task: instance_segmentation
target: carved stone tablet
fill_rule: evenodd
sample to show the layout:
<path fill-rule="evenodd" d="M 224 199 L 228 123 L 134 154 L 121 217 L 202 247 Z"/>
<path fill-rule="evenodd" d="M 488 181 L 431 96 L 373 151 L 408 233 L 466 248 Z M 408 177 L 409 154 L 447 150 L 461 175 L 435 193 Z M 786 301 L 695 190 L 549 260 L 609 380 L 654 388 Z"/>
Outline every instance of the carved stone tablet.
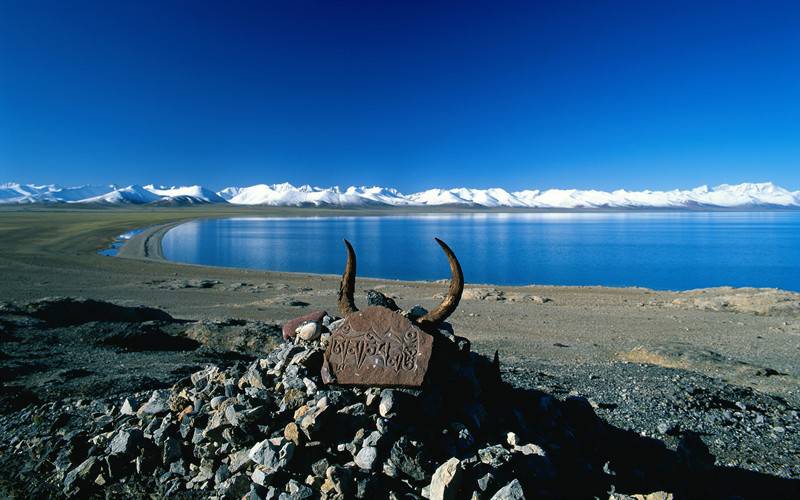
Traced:
<path fill-rule="evenodd" d="M 324 382 L 346 385 L 398 386 L 417 387 L 421 385 L 428 368 L 433 346 L 433 337 L 423 331 L 402 315 L 383 307 L 371 307 L 348 315 L 343 324 L 331 335 L 329 344 L 325 353 L 321 374 Z"/>

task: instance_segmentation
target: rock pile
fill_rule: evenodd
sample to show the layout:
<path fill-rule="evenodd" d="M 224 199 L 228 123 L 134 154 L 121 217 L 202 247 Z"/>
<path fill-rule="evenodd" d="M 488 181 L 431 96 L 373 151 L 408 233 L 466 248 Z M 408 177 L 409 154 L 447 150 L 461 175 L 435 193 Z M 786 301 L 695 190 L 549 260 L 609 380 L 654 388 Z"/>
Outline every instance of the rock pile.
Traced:
<path fill-rule="evenodd" d="M 15 479 L 28 496 L 63 494 L 68 497 L 156 495 L 227 499 L 384 498 L 483 499 L 502 500 L 545 497 L 593 497 L 631 488 L 655 489 L 689 484 L 675 479 L 710 473 L 714 460 L 698 436 L 690 436 L 678 453 L 669 452 L 660 442 L 627 435 L 602 423 L 586 400 L 575 396 L 562 401 L 541 392 L 516 389 L 500 381 L 499 363 L 471 352 L 469 342 L 445 328 L 435 337 L 434 352 L 425 383 L 420 389 L 325 386 L 320 377 L 323 355 L 336 319 L 324 316 L 317 327 L 321 335 L 287 340 L 261 359 L 225 369 L 210 364 L 168 389 L 133 395 L 122 400 L 72 401 L 34 406 L 0 420 L 2 459 L 24 463 Z"/>

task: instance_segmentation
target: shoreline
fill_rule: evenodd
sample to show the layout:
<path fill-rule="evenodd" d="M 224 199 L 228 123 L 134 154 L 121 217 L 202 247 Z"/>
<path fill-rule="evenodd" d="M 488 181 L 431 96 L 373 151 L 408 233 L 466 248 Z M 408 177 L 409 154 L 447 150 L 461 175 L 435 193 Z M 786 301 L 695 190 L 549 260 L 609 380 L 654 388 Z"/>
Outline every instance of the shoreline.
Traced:
<path fill-rule="evenodd" d="M 214 217 L 201 217 L 160 224 L 142 229 L 141 233 L 134 235 L 118 248 L 118 252 L 114 257 L 134 259 L 147 259 L 169 263 L 174 265 L 191 266 L 219 269 L 244 270 L 256 272 L 285 274 L 312 277 L 339 277 L 338 274 L 313 273 L 300 271 L 277 271 L 271 270 L 188 263 L 166 259 L 163 254 L 162 241 L 168 231 L 182 224 L 197 220 L 224 218 L 229 217 L 227 214 Z M 673 293 L 677 294 L 697 292 L 746 290 L 751 291 L 770 291 L 800 295 L 800 291 L 789 290 L 776 287 L 740 287 L 725 285 L 687 289 L 683 290 L 675 289 L 656 289 L 636 285 L 622 286 L 611 286 L 598 284 L 578 285 L 543 284 L 534 283 L 522 285 L 509 285 L 490 283 L 481 283 L 465 282 L 465 287 L 523 288 L 544 287 L 564 289 L 598 289 L 621 290 L 637 290 L 656 293 Z M 363 276 L 359 275 L 358 280 L 369 280 L 379 282 L 389 282 L 415 284 L 425 284 L 436 283 L 438 280 L 400 280 L 387 278 Z M 289 219 L 295 217 L 285 217 Z"/>
<path fill-rule="evenodd" d="M 164 236 L 169 230 L 188 221 L 182 221 L 156 225 L 152 227 L 142 229 L 141 233 L 135 235 L 129 239 L 119 248 L 117 254 L 113 257 L 140 259 L 149 259 L 163 261 L 167 261 L 164 257 L 161 243 Z"/>

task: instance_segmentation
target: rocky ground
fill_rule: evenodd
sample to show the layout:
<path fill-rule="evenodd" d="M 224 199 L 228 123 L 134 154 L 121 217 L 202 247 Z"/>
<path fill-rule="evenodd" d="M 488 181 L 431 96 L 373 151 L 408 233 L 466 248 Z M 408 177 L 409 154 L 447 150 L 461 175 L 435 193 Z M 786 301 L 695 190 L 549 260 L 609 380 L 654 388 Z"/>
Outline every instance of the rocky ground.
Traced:
<path fill-rule="evenodd" d="M 179 321 L 159 309 L 119 306 L 106 302 L 62 297 L 38 300 L 18 306 L 8 303 L 0 305 L 0 372 L 3 382 L 0 395 L 0 412 L 5 413 L 32 404 L 71 397 L 100 398 L 110 394 L 123 394 L 147 389 L 168 387 L 177 380 L 212 362 L 226 367 L 235 362 L 249 360 L 278 342 L 280 329 L 275 325 L 257 321 L 232 320 L 222 321 Z"/>
<path fill-rule="evenodd" d="M 545 366 L 536 369 L 508 367 L 503 370 L 503 378 L 517 386 L 535 388 L 561 398 L 580 395 L 587 397 L 598 415 L 612 425 L 663 441 L 674 450 L 686 431 L 696 432 L 709 447 L 718 465 L 733 466 L 789 478 L 800 478 L 800 416 L 797 408 L 782 399 L 692 372 L 643 364 L 629 363 L 576 368 L 562 367 L 555 369 Z"/>
<path fill-rule="evenodd" d="M 68 382 L 93 375 L 93 369 L 65 378 L 68 386 L 55 392 L 38 383 L 6 404 L 0 427 L 0 492 L 10 497 L 110 497 L 175 496 L 197 498 L 429 498 L 502 499 L 608 496 L 621 499 L 636 493 L 652 494 L 651 498 L 687 497 L 790 496 L 800 493 L 800 482 L 729 466 L 713 456 L 706 443 L 717 436 L 690 430 L 703 425 L 706 431 L 723 424 L 731 441 L 747 435 L 751 427 L 768 429 L 757 436 L 793 435 L 798 413 L 769 398 L 667 370 L 662 374 L 628 372 L 629 382 L 591 400 L 576 395 L 581 385 L 562 377 L 556 382 L 543 374 L 501 367 L 499 362 L 472 352 L 466 339 L 452 335 L 448 326 L 435 336 L 432 365 L 422 389 L 326 386 L 320 378 L 322 355 L 337 319 L 325 316 L 319 326 L 282 343 L 277 327 L 180 322 L 158 309 L 122 307 L 96 301 L 55 299 L 25 304 L 5 304 L 1 310 L 5 350 L 18 354 L 13 345 L 62 340 L 65 330 L 79 336 L 86 351 L 105 350 L 121 358 L 133 353 L 181 352 L 186 370 L 162 371 L 158 357 L 139 360 L 151 363 L 160 383 L 175 381 L 170 388 L 125 392 L 136 385 L 121 374 L 104 373 L 103 379 L 121 379 L 112 396 L 101 396 L 110 391 Z M 610 425 L 596 414 L 613 407 L 623 412 L 629 405 L 612 401 L 657 396 L 660 419 L 654 434 L 674 440 L 674 449 L 669 443 Z M 234 357 L 208 339 L 230 333 Z M 13 354 L 3 358 L 5 372 L 14 379 Z M 670 377 L 669 389 L 656 395 L 653 388 L 666 387 L 659 375 Z M 682 406 L 683 414 L 663 415 L 668 406 Z M 371 293 L 371 303 L 384 303 L 381 294 Z M 779 452 L 796 452 L 796 444 L 780 447 Z M 515 381 L 550 389 L 515 387 Z M 57 366 L 42 365 L 40 372 L 55 371 Z M 783 471 L 790 476 L 798 471 L 789 466 Z"/>
<path fill-rule="evenodd" d="M 431 372 L 422 391 L 324 386 L 319 374 L 328 332 L 310 340 L 282 341 L 280 326 L 248 321 L 181 321 L 156 308 L 122 306 L 85 299 L 56 298 L 0 307 L 4 389 L 0 430 L 0 492 L 9 497 L 96 496 L 140 497 L 144 495 L 233 498 L 505 498 L 622 496 L 637 493 L 713 497 L 800 493 L 800 470 L 797 410 L 781 399 L 681 370 L 625 362 L 603 370 L 508 367 L 470 351 L 468 342 L 445 331 L 437 340 Z M 372 290 L 367 299 L 370 304 L 385 304 L 386 296 Z M 325 316 L 323 332 L 337 324 Z"/>

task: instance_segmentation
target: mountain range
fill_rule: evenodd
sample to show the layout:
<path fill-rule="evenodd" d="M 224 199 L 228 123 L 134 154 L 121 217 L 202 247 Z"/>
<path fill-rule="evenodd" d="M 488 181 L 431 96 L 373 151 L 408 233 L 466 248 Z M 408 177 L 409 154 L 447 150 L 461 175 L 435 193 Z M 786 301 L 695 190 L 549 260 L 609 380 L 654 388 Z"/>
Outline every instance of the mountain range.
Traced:
<path fill-rule="evenodd" d="M 217 192 L 199 185 L 175 187 L 148 185 L 119 186 L 115 185 L 66 187 L 55 185 L 41 185 L 12 183 L 0 184 L 0 204 L 68 203 L 106 205 L 181 205 L 214 203 L 242 205 L 341 207 L 396 206 L 449 206 L 572 209 L 623 209 L 664 208 L 681 209 L 704 208 L 800 208 L 800 191 L 791 191 L 769 182 L 761 183 L 724 184 L 711 188 L 703 186 L 688 190 L 654 191 L 649 190 L 637 191 L 618 190 L 610 191 L 567 189 L 527 190 L 511 192 L 501 188 L 477 189 L 463 188 L 433 189 L 406 195 L 393 188 L 373 187 L 323 188 L 306 185 L 296 187 L 287 183 L 267 185 L 261 184 L 245 187 L 229 187 Z"/>

